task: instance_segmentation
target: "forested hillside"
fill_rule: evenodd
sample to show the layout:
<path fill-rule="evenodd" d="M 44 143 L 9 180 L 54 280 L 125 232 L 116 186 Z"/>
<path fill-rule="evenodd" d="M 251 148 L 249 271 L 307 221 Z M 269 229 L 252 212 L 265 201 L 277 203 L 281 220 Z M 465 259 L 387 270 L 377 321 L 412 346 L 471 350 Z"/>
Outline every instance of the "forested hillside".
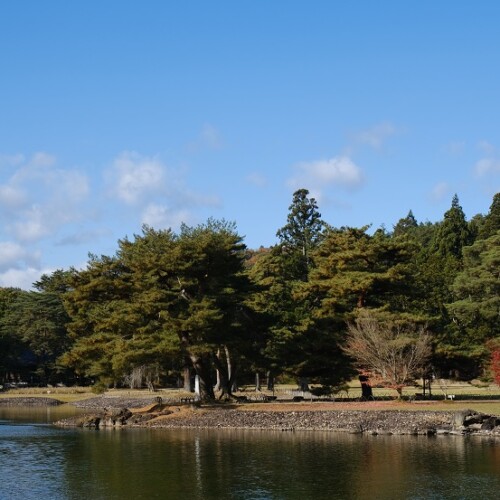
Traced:
<path fill-rule="evenodd" d="M 276 376 L 292 378 L 303 384 L 313 382 L 334 388 L 359 373 L 390 380 L 386 370 L 355 355 L 364 347 L 381 351 L 383 347 L 374 348 L 373 335 L 382 335 L 400 353 L 412 352 L 425 333 L 425 355 L 408 377 L 431 374 L 461 378 L 490 377 L 491 354 L 500 340 L 500 193 L 494 196 L 489 212 L 467 220 L 456 195 L 440 222 L 419 222 L 411 211 L 389 229 L 366 226 L 358 228 L 337 226 L 322 219 L 316 201 L 303 189 L 295 191 L 287 219 L 278 231 L 275 247 L 248 250 L 234 223 L 212 220 L 195 227 L 182 226 L 179 232 L 144 227 L 141 234 L 118 241 L 115 255 L 90 256 L 86 269 L 59 270 L 35 283 L 34 291 L 0 288 L 0 383 L 23 380 L 31 384 L 91 383 L 103 386 L 182 383 L 189 389 L 193 373 L 199 374 L 203 398 L 230 393 L 237 382 L 250 380 L 256 373 L 265 374 L 270 385 Z M 353 337 L 353 332 L 368 332 L 373 337 Z"/>

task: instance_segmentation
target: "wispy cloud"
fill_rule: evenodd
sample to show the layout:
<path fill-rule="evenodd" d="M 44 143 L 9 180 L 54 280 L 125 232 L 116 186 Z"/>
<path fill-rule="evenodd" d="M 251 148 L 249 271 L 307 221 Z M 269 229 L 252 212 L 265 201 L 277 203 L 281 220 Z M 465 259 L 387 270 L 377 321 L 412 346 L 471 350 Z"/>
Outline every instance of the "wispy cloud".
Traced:
<path fill-rule="evenodd" d="M 432 201 L 437 202 L 442 201 L 445 197 L 449 195 L 450 191 L 450 187 L 448 183 L 444 182 L 440 182 L 436 184 L 435 184 L 430 193 L 430 197 Z"/>
<path fill-rule="evenodd" d="M 11 167 L 16 166 L 23 163 L 25 160 L 25 156 L 21 154 L 16 154 L 10 155 L 0 154 L 0 167 L 6 167 L 4 166 Z"/>
<path fill-rule="evenodd" d="M 27 196 L 23 189 L 19 187 L 9 184 L 0 185 L 0 207 L 9 210 L 13 210 L 17 209 L 21 207 L 25 204 L 27 200 Z"/>
<path fill-rule="evenodd" d="M 114 161 L 106 176 L 112 196 L 118 200 L 139 210 L 141 214 L 141 222 L 154 226 L 165 227 L 169 225 L 177 228 L 180 222 L 187 222 L 196 219 L 193 212 L 199 207 L 215 207 L 220 205 L 218 198 L 209 194 L 193 192 L 185 183 L 185 170 L 170 168 L 157 157 L 143 156 L 135 152 L 123 152 Z"/>
<path fill-rule="evenodd" d="M 153 203 L 144 208 L 142 215 L 142 223 L 156 228 L 160 228 L 164 229 L 169 228 L 178 229 L 182 223 L 191 224 L 194 220 L 193 215 L 189 210 L 184 209 L 170 210 L 167 206 Z"/>
<path fill-rule="evenodd" d="M 200 138 L 202 144 L 211 149 L 221 149 L 223 146 L 223 142 L 222 137 L 220 133 L 213 125 L 209 124 L 204 124 L 201 134 Z"/>
<path fill-rule="evenodd" d="M 319 193 L 326 187 L 338 187 L 354 189 L 360 186 L 364 181 L 362 170 L 348 156 L 341 156 L 328 159 L 309 162 L 300 164 L 295 167 L 295 174 L 287 181 L 287 185 L 293 189 L 304 187 Z"/>
<path fill-rule="evenodd" d="M 35 282 L 44 274 L 51 274 L 56 269 L 49 268 L 39 269 L 41 268 L 28 267 L 24 269 L 20 269 L 12 268 L 0 273 L 0 286 L 5 287 L 10 287 L 19 288 L 27 290 L 31 289 L 34 282 Z"/>
<path fill-rule="evenodd" d="M 111 236 L 112 232 L 110 229 L 102 228 L 89 230 L 80 228 L 77 232 L 67 235 L 61 238 L 55 242 L 55 246 L 70 246 L 86 244 L 90 243 L 94 243 L 105 237 Z"/>
<path fill-rule="evenodd" d="M 10 268 L 19 268 L 27 264 L 31 266 L 37 266 L 40 262 L 40 256 L 39 252 L 30 252 L 24 247 L 13 241 L 0 242 L 0 271 L 2 272 Z"/>
<path fill-rule="evenodd" d="M 245 177 L 246 182 L 252 185 L 259 187 L 264 187 L 268 184 L 268 180 L 266 176 L 258 172 L 252 172 Z"/>
<path fill-rule="evenodd" d="M 452 141 L 445 145 L 443 149 L 446 154 L 452 156 L 458 156 L 462 154 L 464 152 L 466 144 L 464 141 Z"/>
<path fill-rule="evenodd" d="M 489 179 L 500 172 L 500 158 L 498 154 L 497 149 L 493 144 L 486 140 L 482 140 L 478 142 L 477 147 L 482 154 L 483 152 L 483 157 L 476 162 L 473 168 L 474 173 L 477 177 L 482 178 L 486 177 Z"/>
<path fill-rule="evenodd" d="M 353 143 L 365 145 L 375 149 L 380 149 L 389 138 L 397 133 L 398 129 L 394 125 L 389 122 L 382 122 L 371 127 L 353 134 Z"/>
<path fill-rule="evenodd" d="M 475 163 L 474 170 L 477 176 L 482 177 L 487 175 L 492 174 L 500 173 L 500 160 L 492 158 L 484 158 Z"/>
<path fill-rule="evenodd" d="M 205 150 L 210 150 L 214 151 L 224 149 L 224 141 L 222 136 L 219 130 L 213 125 L 209 123 L 205 123 L 202 128 L 196 139 L 189 143 L 187 147 L 189 151 L 193 152 L 197 152 Z"/>
<path fill-rule="evenodd" d="M 0 214 L 6 221 L 4 227 L 16 240 L 24 242 L 34 242 L 57 232 L 59 228 L 66 224 L 76 221 L 82 217 L 80 203 L 86 200 L 89 194 L 89 187 L 87 176 L 75 169 L 66 169 L 57 167 L 57 161 L 54 156 L 44 152 L 39 152 L 27 159 L 22 155 L 15 155 L 15 168 L 0 186 Z"/>
<path fill-rule="evenodd" d="M 151 195 L 160 192 L 165 189 L 166 168 L 156 157 L 144 157 L 135 152 L 126 151 L 121 154 L 115 159 L 111 168 L 108 172 L 108 181 L 112 184 L 111 191 L 116 197 L 127 204 L 134 204 Z"/>
<path fill-rule="evenodd" d="M 477 146 L 480 151 L 487 155 L 492 155 L 495 151 L 496 150 L 495 146 L 488 141 L 486 140 L 482 140 L 478 142 Z"/>

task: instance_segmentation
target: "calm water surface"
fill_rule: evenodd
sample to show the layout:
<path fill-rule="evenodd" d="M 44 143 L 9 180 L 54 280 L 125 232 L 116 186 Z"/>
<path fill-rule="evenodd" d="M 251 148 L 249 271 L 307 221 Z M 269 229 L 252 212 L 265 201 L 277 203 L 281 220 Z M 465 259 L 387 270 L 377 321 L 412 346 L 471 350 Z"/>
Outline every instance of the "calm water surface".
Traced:
<path fill-rule="evenodd" d="M 34 409 L 0 408 L 0 499 L 151 499 L 332 499 L 495 499 L 500 497 L 500 442 L 484 438 L 440 437 L 436 438 L 363 436 L 327 433 L 288 433 L 284 432 L 147 430 L 137 429 L 92 431 L 77 429 L 60 429 L 49 426 L 50 422 L 63 416 L 66 408 Z"/>

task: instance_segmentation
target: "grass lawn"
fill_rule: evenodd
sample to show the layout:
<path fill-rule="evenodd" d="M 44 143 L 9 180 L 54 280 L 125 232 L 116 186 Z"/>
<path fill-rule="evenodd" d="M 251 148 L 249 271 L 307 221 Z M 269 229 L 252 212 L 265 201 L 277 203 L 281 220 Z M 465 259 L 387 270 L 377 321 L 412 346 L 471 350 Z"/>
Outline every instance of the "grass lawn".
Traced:
<path fill-rule="evenodd" d="M 484 386 L 461 382 L 441 381 L 432 383 L 433 401 L 395 401 L 396 392 L 390 389 L 374 388 L 375 401 L 365 402 L 357 401 L 361 394 L 360 386 L 358 381 L 353 381 L 346 390 L 337 394 L 335 402 L 322 402 L 305 400 L 301 403 L 279 402 L 280 399 L 290 399 L 290 394 L 298 392 L 296 385 L 277 385 L 274 394 L 279 398 L 275 403 L 252 403 L 241 405 L 241 409 L 251 409 L 291 411 L 310 409 L 375 410 L 444 410 L 455 411 L 463 409 L 470 409 L 491 414 L 500 415 L 500 388 L 495 385 Z M 30 388 L 10 389 L 6 391 L 0 392 L 0 398 L 21 397 L 49 397 L 68 403 L 88 399 L 96 396 L 89 387 L 56 387 L 52 388 Z M 149 390 L 111 389 L 104 394 L 109 397 L 144 398 L 159 396 L 165 400 L 169 399 L 176 400 L 193 395 L 180 389 L 162 389 L 152 394 Z M 422 388 L 418 386 L 405 388 L 403 396 L 412 396 L 416 393 L 422 393 Z M 256 393 L 254 386 L 247 386 L 238 394 L 252 397 Z M 454 400 L 444 399 L 451 395 L 457 396 Z M 263 394 L 272 395 L 271 391 L 263 390 Z"/>
<path fill-rule="evenodd" d="M 56 399 L 66 403 L 88 399 L 95 396 L 95 394 L 91 392 L 91 388 L 87 387 L 73 387 L 69 388 L 63 387 L 65 388 L 32 388 L 10 389 L 0 393 L 0 399 L 18 397 L 48 397 Z"/>

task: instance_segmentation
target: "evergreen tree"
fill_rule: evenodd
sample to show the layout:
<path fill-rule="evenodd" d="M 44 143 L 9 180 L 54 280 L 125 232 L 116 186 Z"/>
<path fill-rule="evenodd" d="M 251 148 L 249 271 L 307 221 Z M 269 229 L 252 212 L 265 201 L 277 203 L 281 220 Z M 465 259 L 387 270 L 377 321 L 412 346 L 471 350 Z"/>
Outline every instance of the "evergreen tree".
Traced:
<path fill-rule="evenodd" d="M 317 290 L 322 303 L 322 310 L 327 314 L 343 314 L 351 312 L 356 308 L 393 308 L 390 300 L 404 288 L 408 288 L 409 264 L 411 256 L 411 247 L 406 239 L 391 238 L 383 231 L 378 231 L 372 236 L 367 233 L 368 226 L 361 228 L 342 228 L 338 230 L 330 230 L 315 255 L 316 266 L 311 275 L 311 287 Z"/>
<path fill-rule="evenodd" d="M 119 249 L 115 257 L 92 258 L 86 271 L 77 272 L 67 297 L 68 310 L 72 320 L 70 328 L 75 338 L 75 345 L 65 357 L 67 363 L 74 365 L 87 374 L 114 381 L 118 380 L 135 367 L 177 356 L 182 361 L 187 355 L 200 378 L 202 398 L 210 399 L 214 398 L 212 374 L 215 364 L 219 370 L 227 369 L 227 363 L 223 366 L 216 354 L 220 350 L 231 353 L 233 373 L 240 350 L 248 350 L 250 312 L 245 302 L 249 282 L 244 272 L 245 248 L 232 223 L 210 220 L 205 224 L 192 228 L 183 226 L 179 235 L 166 231 L 158 231 L 145 227 L 142 235 L 135 235 L 133 242 L 126 239 L 119 242 Z M 224 387 L 228 391 L 229 379 Z"/>
<path fill-rule="evenodd" d="M 27 292 L 17 288 L 0 288 L 0 383 L 9 381 L 11 376 L 20 377 L 22 368 L 20 358 L 23 352 L 24 348 L 16 330 L 11 328 L 6 319 L 10 314 L 19 296 Z"/>
<path fill-rule="evenodd" d="M 414 216 L 412 210 L 410 210 L 405 218 L 401 218 L 394 227 L 393 235 L 398 236 L 405 235 L 414 232 L 418 225 L 417 221 Z"/>
<path fill-rule="evenodd" d="M 321 240 L 323 231 L 325 224 L 321 219 L 316 200 L 308 197 L 309 193 L 308 189 L 299 189 L 293 195 L 293 199 L 292 203 L 289 207 L 289 213 L 287 217 L 287 224 L 277 231 L 277 235 L 283 249 L 284 255 L 288 255 L 291 260 L 296 266 L 297 279 L 306 281 L 311 264 L 310 253 L 318 244 Z"/>
<path fill-rule="evenodd" d="M 444 219 L 438 230 L 434 244 L 436 252 L 446 258 L 451 257 L 459 261 L 462 259 L 462 248 L 472 243 L 469 228 L 462 207 L 460 206 L 458 197 L 455 193 L 450 209 L 444 215 Z"/>
<path fill-rule="evenodd" d="M 488 353 L 486 342 L 500 335 L 500 279 L 499 275 L 500 263 L 500 228 L 497 233 L 486 239 L 479 239 L 472 246 L 464 247 L 464 270 L 456 276 L 452 288 L 454 301 L 447 305 L 450 314 L 458 331 L 454 338 L 453 344 L 457 350 L 474 359 L 479 363 L 486 361 L 485 357 Z"/>
<path fill-rule="evenodd" d="M 500 193 L 496 193 L 494 197 L 488 213 L 484 218 L 478 232 L 478 237 L 482 239 L 486 239 L 495 234 L 500 228 Z"/>

